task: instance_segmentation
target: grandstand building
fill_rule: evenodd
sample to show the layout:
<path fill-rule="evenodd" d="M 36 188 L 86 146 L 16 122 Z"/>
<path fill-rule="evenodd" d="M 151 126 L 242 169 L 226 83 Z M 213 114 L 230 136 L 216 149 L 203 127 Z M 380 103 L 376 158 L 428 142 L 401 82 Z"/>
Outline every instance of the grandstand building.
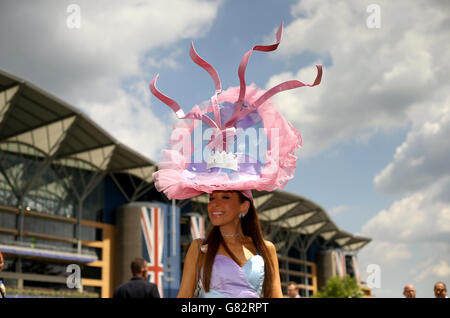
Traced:
<path fill-rule="evenodd" d="M 100 297 L 111 297 L 115 287 L 130 279 L 130 262 L 135 256 L 148 259 L 150 279 L 157 283 L 163 297 L 175 297 L 179 287 L 184 257 L 191 239 L 204 235 L 207 227 L 207 196 L 203 195 L 187 200 L 168 200 L 153 187 L 152 174 L 157 168 L 156 163 L 120 143 L 79 110 L 28 82 L 4 71 L 0 71 L 0 250 L 5 256 L 5 266 L 0 275 L 8 289 L 22 291 L 29 289 L 44 288 L 56 291 L 74 287 L 77 291 Z M 338 228 L 319 205 L 301 196 L 283 191 L 268 193 L 253 191 L 255 202 L 266 238 L 275 243 L 278 252 L 281 278 L 283 287 L 291 280 L 299 284 L 302 296 L 312 296 L 331 276 L 349 274 L 359 279 L 356 253 L 371 239 L 353 235 Z M 76 268 L 80 269 L 80 284 L 70 285 L 78 275 Z"/>

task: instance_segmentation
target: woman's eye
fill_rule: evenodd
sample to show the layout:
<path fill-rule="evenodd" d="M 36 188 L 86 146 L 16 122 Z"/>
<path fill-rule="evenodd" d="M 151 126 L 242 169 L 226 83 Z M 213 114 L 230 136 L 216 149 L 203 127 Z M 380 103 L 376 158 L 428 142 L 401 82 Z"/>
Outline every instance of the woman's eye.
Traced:
<path fill-rule="evenodd" d="M 223 199 L 230 199 L 230 196 L 225 195 L 221 197 L 218 198 Z M 209 198 L 209 202 L 210 202 L 215 198 L 211 197 Z"/>

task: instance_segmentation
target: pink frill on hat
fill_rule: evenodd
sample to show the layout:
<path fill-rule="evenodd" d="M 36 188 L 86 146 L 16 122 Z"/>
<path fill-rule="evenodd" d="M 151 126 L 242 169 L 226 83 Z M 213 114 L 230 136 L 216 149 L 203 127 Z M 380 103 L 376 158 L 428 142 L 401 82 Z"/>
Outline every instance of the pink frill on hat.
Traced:
<path fill-rule="evenodd" d="M 163 149 L 162 154 L 162 159 L 158 166 L 158 171 L 153 174 L 156 189 L 165 194 L 168 198 L 185 199 L 217 190 L 245 190 L 272 191 L 278 188 L 283 188 L 289 180 L 293 178 L 297 159 L 294 153 L 296 149 L 302 146 L 302 139 L 300 134 L 283 116 L 278 110 L 273 107 L 270 99 L 256 109 L 262 120 L 265 129 L 278 128 L 279 132 L 279 157 L 272 156 L 270 147 L 266 153 L 266 163 L 262 169 L 260 177 L 256 180 L 240 181 L 231 181 L 227 174 L 200 176 L 188 178 L 182 174 L 190 164 L 179 150 L 173 149 Z M 236 101 L 239 95 L 239 87 L 232 87 L 221 93 L 218 98 L 219 103 L 226 101 Z M 253 83 L 247 90 L 245 102 L 251 106 L 265 91 L 258 89 Z M 192 132 L 196 121 L 192 120 L 191 126 L 184 121 L 175 127 L 182 127 L 187 128 Z M 198 105 L 192 111 L 199 111 Z M 272 135 L 268 134 L 269 140 Z"/>
<path fill-rule="evenodd" d="M 316 65 L 318 71 L 314 84 L 305 84 L 296 80 L 286 81 L 266 91 L 258 88 L 253 84 L 247 87 L 245 81 L 245 70 L 253 50 L 267 52 L 275 50 L 280 42 L 283 27 L 282 23 L 276 34 L 277 43 L 270 45 L 259 45 L 255 46 L 245 54 L 239 66 L 238 73 L 240 81 L 240 87 L 232 87 L 222 92 L 220 79 L 215 69 L 199 56 L 191 43 L 190 56 L 194 62 L 206 70 L 214 81 L 216 91 L 209 101 L 193 107 L 191 111 L 186 116 L 180 106 L 173 100 L 159 91 L 156 87 L 157 74 L 150 84 L 150 90 L 159 99 L 173 110 L 181 121 L 175 126 L 169 141 L 170 149 L 162 150 L 162 159 L 158 166 L 158 171 L 152 174 L 157 191 L 163 192 L 169 199 L 186 199 L 218 190 L 234 190 L 243 192 L 247 197 L 251 197 L 251 190 L 264 191 L 272 191 L 284 187 L 289 180 L 293 178 L 297 160 L 295 150 L 302 146 L 302 138 L 299 132 L 283 116 L 272 104 L 271 97 L 280 92 L 300 87 L 307 86 L 311 87 L 320 84 L 322 75 L 322 65 Z M 221 136 L 235 136 L 239 133 L 237 127 L 247 120 L 252 125 L 262 122 L 268 142 L 264 160 L 258 162 L 258 167 L 250 172 L 243 169 L 206 169 L 204 164 L 201 169 L 194 169 L 190 160 L 194 151 L 192 142 L 181 151 L 179 146 L 181 137 L 178 129 L 182 128 L 191 136 L 200 123 L 204 123 L 215 130 L 208 146 L 214 151 L 222 151 L 222 141 L 227 148 L 229 146 L 220 139 L 215 139 Z M 272 140 L 272 129 L 278 129 L 278 140 Z M 222 123 L 222 111 L 231 117 Z"/>

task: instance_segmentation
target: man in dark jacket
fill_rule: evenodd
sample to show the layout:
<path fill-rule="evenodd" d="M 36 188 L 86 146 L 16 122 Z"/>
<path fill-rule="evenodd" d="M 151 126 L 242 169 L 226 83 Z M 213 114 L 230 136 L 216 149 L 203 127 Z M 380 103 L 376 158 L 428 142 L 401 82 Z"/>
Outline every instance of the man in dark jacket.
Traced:
<path fill-rule="evenodd" d="M 131 280 L 124 284 L 116 288 L 114 292 L 114 298 L 122 299 L 139 298 L 161 298 L 156 284 L 151 283 L 148 281 L 147 262 L 142 258 L 135 258 L 131 264 L 131 269 L 133 276 Z"/>

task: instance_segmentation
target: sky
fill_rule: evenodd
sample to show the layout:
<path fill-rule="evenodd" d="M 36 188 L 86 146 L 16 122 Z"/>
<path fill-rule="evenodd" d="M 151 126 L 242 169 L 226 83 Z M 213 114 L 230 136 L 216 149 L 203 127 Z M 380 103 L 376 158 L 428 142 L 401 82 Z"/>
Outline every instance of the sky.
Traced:
<path fill-rule="evenodd" d="M 158 88 L 179 103 L 185 112 L 211 96 L 214 87 L 207 73 L 189 59 L 189 45 L 193 40 L 197 52 L 218 70 L 224 88 L 239 85 L 237 70 L 243 54 L 256 44 L 273 44 L 277 27 L 284 21 L 283 37 L 277 50 L 269 53 L 253 52 L 246 71 L 246 81 L 267 90 L 282 81 L 295 79 L 312 84 L 316 74 L 315 64 L 323 64 L 322 84 L 313 88 L 302 88 L 281 93 L 274 97 L 277 107 L 303 136 L 303 147 L 296 152 L 298 158 L 295 176 L 283 190 L 306 197 L 324 208 L 339 228 L 354 234 L 370 237 L 372 241 L 359 252 L 358 257 L 362 279 L 367 280 L 369 264 L 379 264 L 381 284 L 372 290 L 375 297 L 402 297 L 404 284 L 415 284 L 418 297 L 434 297 L 433 286 L 438 280 L 450 285 L 450 163 L 450 1 L 323 0 L 239 0 L 179 0 L 147 1 L 141 0 L 51 1 L 1 0 L 0 5 L 0 68 L 29 81 L 80 109 L 118 140 L 153 160 L 158 161 L 176 118 L 171 110 L 150 94 L 148 87 L 150 80 L 159 73 Z"/>

